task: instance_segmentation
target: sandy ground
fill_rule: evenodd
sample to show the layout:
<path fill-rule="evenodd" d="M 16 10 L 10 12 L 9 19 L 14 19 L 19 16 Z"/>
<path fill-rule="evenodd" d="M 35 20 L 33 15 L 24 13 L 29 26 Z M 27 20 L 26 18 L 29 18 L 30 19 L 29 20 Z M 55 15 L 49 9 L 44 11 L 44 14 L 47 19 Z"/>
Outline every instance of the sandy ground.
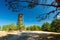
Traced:
<path fill-rule="evenodd" d="M 60 33 L 55 32 L 51 32 L 43 31 L 22 31 L 22 33 L 36 33 L 41 34 L 39 33 L 43 34 L 41 33 L 48 34 L 60 34 Z"/>
<path fill-rule="evenodd" d="M 6 40 L 4 39 L 9 40 L 27 40 L 28 38 L 28 40 L 32 39 L 32 40 L 36 39 L 36 40 L 40 39 L 38 40 L 50 40 L 50 39 L 47 38 L 47 34 L 60 34 L 60 33 L 51 32 L 39 31 L 21 31 L 23 32 L 15 31 L 8 32 L 6 31 L 0 31 L 0 40 Z M 57 40 L 54 38 L 52 39 L 51 40 Z M 36 38 L 39 37 L 40 34 L 41 38 Z M 8 36 L 8 34 L 9 34 L 9 35 Z M 33 38 L 34 38 L 34 39 L 33 39 Z"/>
<path fill-rule="evenodd" d="M 21 31 L 23 32 L 15 31 L 8 32 L 6 31 L 0 31 L 0 37 L 5 36 L 9 34 L 21 35 L 19 34 L 24 33 L 36 33 L 41 34 L 39 33 L 43 34 L 41 33 L 50 34 L 60 34 L 60 33 L 51 32 L 41 31 Z"/>
<path fill-rule="evenodd" d="M 19 31 L 13 31 L 9 32 L 5 31 L 0 31 L 0 37 L 5 36 L 9 34 L 13 34 L 18 35 Z"/>

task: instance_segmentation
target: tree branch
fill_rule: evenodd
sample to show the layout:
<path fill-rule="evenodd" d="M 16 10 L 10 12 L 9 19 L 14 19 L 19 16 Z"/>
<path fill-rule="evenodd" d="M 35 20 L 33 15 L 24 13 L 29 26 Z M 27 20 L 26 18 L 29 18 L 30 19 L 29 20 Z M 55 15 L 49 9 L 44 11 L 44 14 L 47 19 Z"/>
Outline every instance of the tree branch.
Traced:
<path fill-rule="evenodd" d="M 56 7 L 60 7 L 60 5 L 56 5 L 48 4 L 40 4 L 33 1 L 14 1 L 17 2 L 22 2 L 33 3 L 36 5 L 48 6 Z"/>

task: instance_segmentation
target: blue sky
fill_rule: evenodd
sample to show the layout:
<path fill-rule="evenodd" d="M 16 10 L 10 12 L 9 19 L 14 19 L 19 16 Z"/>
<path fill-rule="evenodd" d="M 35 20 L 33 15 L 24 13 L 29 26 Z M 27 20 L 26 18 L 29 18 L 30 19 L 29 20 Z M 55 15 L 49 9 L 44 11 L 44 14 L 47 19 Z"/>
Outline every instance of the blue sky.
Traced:
<path fill-rule="evenodd" d="M 0 25 L 3 26 L 1 25 L 6 25 L 12 23 L 13 23 L 17 24 L 17 20 L 18 16 L 19 13 L 23 13 L 24 15 L 23 23 L 28 26 L 31 25 L 35 25 L 33 24 L 37 25 L 41 25 L 40 26 L 45 22 L 48 21 L 50 24 L 51 22 L 53 18 L 52 18 L 48 20 L 48 19 L 40 22 L 39 23 L 35 17 L 41 13 L 46 13 L 47 11 L 50 12 L 48 11 L 55 9 L 53 7 L 49 8 L 46 10 L 47 9 L 43 10 L 42 7 L 38 6 L 36 6 L 36 7 L 32 9 L 27 9 L 29 8 L 22 10 L 24 11 L 18 12 L 11 12 L 13 11 L 9 10 L 7 6 L 5 6 L 5 4 L 3 0 L 0 0 Z M 49 2 L 50 2 L 50 1 L 49 0 Z"/>

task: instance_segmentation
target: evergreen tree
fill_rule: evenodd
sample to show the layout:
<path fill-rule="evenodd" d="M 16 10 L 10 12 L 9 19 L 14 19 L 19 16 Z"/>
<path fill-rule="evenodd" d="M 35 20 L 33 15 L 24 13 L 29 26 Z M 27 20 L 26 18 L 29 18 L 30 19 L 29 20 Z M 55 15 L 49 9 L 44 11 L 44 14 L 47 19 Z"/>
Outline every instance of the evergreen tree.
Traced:
<path fill-rule="evenodd" d="M 31 30 L 30 26 L 25 29 L 27 30 Z"/>
<path fill-rule="evenodd" d="M 50 24 L 47 22 L 43 24 L 41 28 L 43 31 L 50 31 L 51 29 Z"/>
<path fill-rule="evenodd" d="M 54 19 L 51 24 L 52 31 L 51 29 L 51 31 L 60 32 L 60 19 Z"/>
<path fill-rule="evenodd" d="M 27 30 L 36 31 L 37 31 L 41 30 L 40 26 L 34 25 L 32 26 L 27 27 Z"/>
<path fill-rule="evenodd" d="M 0 25 L 0 31 L 2 27 Z"/>
<path fill-rule="evenodd" d="M 2 31 L 9 31 L 9 26 L 7 25 L 5 25 L 2 27 Z"/>
<path fill-rule="evenodd" d="M 15 27 L 14 23 L 10 23 L 12 24 L 9 24 L 9 31 L 13 31 L 16 30 L 16 25 Z"/>
<path fill-rule="evenodd" d="M 16 26 L 12 23 L 8 25 L 4 25 L 2 28 L 3 31 L 11 31 L 16 30 Z"/>

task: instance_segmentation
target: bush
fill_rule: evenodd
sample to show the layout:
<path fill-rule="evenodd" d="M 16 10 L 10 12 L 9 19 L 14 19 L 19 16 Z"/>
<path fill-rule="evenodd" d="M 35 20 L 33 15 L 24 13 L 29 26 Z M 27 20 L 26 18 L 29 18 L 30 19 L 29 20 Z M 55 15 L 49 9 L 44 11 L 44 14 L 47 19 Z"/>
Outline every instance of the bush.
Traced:
<path fill-rule="evenodd" d="M 12 23 L 13 24 L 6 25 L 5 24 L 2 28 L 3 31 L 11 31 L 16 30 L 16 26 Z"/>

